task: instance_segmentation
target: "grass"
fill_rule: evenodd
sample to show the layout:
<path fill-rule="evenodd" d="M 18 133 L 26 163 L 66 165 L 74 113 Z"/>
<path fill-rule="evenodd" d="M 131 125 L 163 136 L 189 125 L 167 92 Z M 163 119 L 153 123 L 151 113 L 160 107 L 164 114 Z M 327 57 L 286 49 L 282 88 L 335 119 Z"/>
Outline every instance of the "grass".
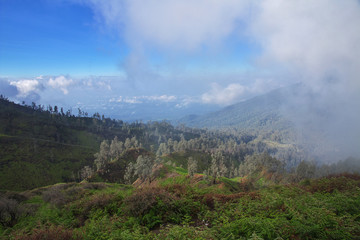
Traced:
<path fill-rule="evenodd" d="M 26 192 L 29 198 L 20 204 L 32 204 L 37 207 L 33 214 L 21 217 L 13 227 L 0 228 L 0 238 L 36 239 L 29 237 L 39 234 L 69 236 L 73 239 L 277 239 L 360 239 L 360 179 L 354 179 L 348 176 L 343 176 L 310 180 L 307 184 L 277 185 L 269 185 L 259 188 L 244 189 L 239 182 L 225 178 L 219 179 L 215 185 L 192 183 L 190 177 L 180 174 L 175 177 L 158 179 L 157 185 L 135 189 L 129 185 L 99 183 L 59 184 L 41 188 Z M 56 203 L 59 198 L 64 200 L 60 205 Z M 56 194 L 62 193 L 63 198 Z"/>

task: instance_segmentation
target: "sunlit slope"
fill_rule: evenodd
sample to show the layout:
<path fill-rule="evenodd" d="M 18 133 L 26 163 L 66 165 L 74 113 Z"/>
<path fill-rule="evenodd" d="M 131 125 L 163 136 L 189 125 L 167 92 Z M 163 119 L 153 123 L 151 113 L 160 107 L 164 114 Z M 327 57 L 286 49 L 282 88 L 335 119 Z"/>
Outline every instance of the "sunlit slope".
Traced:
<path fill-rule="evenodd" d="M 0 104 L 0 142 L 1 146 L 0 153 L 0 189 L 22 190 L 55 183 L 57 182 L 73 180 L 77 177 L 77 173 L 81 167 L 92 162 L 94 153 L 98 150 L 99 143 L 102 137 L 86 128 L 88 119 L 71 118 L 63 116 L 37 111 L 29 107 L 21 106 L 1 99 Z"/>

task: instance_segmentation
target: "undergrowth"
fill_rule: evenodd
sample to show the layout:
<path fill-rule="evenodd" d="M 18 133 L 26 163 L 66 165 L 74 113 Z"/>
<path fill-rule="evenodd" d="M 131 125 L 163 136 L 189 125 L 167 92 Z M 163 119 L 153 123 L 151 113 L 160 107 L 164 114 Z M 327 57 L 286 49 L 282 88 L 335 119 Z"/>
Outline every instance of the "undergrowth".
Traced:
<path fill-rule="evenodd" d="M 99 183 L 59 184 L 22 193 L 5 193 L 1 194 L 0 210 L 1 215 L 0 238 L 7 239 L 360 239 L 360 177 L 356 175 L 341 175 L 306 181 L 297 184 L 258 186 L 254 182 L 238 181 L 225 178 L 218 179 L 217 183 L 213 185 L 203 180 L 196 181 L 188 176 L 180 174 L 173 178 L 159 178 L 157 184 L 136 188 L 125 185 Z M 6 224 L 6 220 L 11 220 L 11 208 L 17 215 L 10 224 Z M 31 205 L 32 211 L 20 212 Z"/>

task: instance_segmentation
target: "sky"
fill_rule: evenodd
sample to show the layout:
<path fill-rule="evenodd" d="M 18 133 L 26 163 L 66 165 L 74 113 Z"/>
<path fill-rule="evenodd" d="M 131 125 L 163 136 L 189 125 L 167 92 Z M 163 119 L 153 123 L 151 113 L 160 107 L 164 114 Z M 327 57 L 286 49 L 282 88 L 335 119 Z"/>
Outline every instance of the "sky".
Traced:
<path fill-rule="evenodd" d="M 267 92 L 274 89 L 300 82 L 310 88 L 318 97 L 317 104 L 322 107 L 334 106 L 338 113 L 357 121 L 348 111 L 343 110 L 341 105 L 353 110 L 360 94 L 359 72 L 360 66 L 360 4 L 358 0 L 339 1 L 335 0 L 292 0 L 134 0 L 0 0 L 0 92 L 12 100 L 57 105 L 75 109 L 79 107 L 89 112 L 100 112 L 112 117 L 127 119 L 139 119 L 174 118 L 189 114 L 199 114 L 217 109 Z M 307 99 L 297 98 L 305 107 L 312 104 Z"/>

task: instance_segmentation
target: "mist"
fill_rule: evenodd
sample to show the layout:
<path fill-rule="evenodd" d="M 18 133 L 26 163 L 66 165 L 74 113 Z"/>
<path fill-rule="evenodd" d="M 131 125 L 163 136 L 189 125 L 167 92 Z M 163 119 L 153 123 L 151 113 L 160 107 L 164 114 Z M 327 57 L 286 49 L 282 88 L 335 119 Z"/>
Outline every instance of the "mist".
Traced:
<path fill-rule="evenodd" d="M 152 111 L 148 106 L 159 106 L 159 112 L 175 114 L 175 110 L 189 108 L 185 113 L 202 109 L 216 109 L 249 99 L 277 88 L 300 84 L 301 88 L 291 93 L 287 101 L 283 103 L 281 110 L 296 126 L 299 142 L 311 148 L 315 158 L 331 161 L 335 159 L 360 155 L 360 58 L 360 4 L 358 0 L 337 1 L 333 0 L 296 0 L 292 1 L 282 0 L 241 1 L 237 0 L 210 1 L 206 0 L 135 0 L 106 1 L 92 0 L 60 0 L 56 2 L 85 7 L 91 10 L 93 19 L 91 23 L 100 35 L 111 35 L 117 42 L 122 51 L 115 64 L 119 72 L 118 76 L 86 76 L 78 78 L 65 74 L 43 77 L 35 75 L 30 78 L 8 79 L 0 84 L 12 96 L 16 96 L 19 100 L 62 103 L 95 111 L 122 111 L 124 115 L 113 114 L 112 116 L 121 117 L 148 109 L 148 118 Z M 169 96 L 174 100 L 168 101 L 160 96 Z M 161 111 L 163 107 L 172 108 L 172 111 Z M 98 96 L 96 104 L 91 100 L 93 96 Z M 135 114 L 132 118 L 141 117 Z M 112 78 L 108 82 L 105 77 Z M 198 107 L 190 108 L 192 104 Z"/>
<path fill-rule="evenodd" d="M 360 156 L 360 58 L 360 30 L 360 2 L 355 0 L 343 2 L 329 0 L 307 1 L 270 0 L 254 2 L 244 1 L 225 1 L 211 4 L 218 5 L 209 8 L 218 10 L 195 13 L 188 9 L 202 9 L 205 3 L 201 1 L 195 3 L 175 1 L 175 4 L 137 2 L 128 4 L 130 9 L 127 21 L 131 27 L 126 34 L 131 42 L 140 34 L 142 41 L 134 48 L 154 46 L 160 51 L 166 51 L 176 55 L 179 50 L 185 51 L 189 54 L 197 53 L 202 45 L 212 48 L 219 48 L 228 36 L 235 33 L 255 43 L 261 50 L 261 54 L 257 55 L 251 63 L 260 73 L 257 78 L 262 77 L 261 72 L 269 72 L 275 80 L 271 82 L 265 80 L 265 88 L 270 89 L 275 86 L 285 86 L 299 81 L 302 87 L 283 105 L 282 110 L 295 124 L 300 142 L 312 151 L 314 158 L 324 161 L 332 161 L 350 156 Z M 203 103 L 216 103 L 224 105 L 251 97 L 251 92 L 260 94 L 266 92 L 253 87 L 256 78 L 246 84 L 238 78 L 224 86 L 224 80 L 211 83 L 211 90 L 202 94 Z M 141 12 L 148 4 L 152 4 L 145 16 Z M 189 17 L 180 20 L 174 16 L 182 16 L 178 9 Z M 232 10 L 229 14 L 223 15 L 228 9 Z M 212 24 L 206 24 L 208 19 L 212 19 Z M 283 77 L 278 78 L 278 71 Z M 168 20 L 165 24 L 162 19 Z"/>
<path fill-rule="evenodd" d="M 357 27 L 360 22 L 360 6 L 358 1 L 351 1 L 341 2 L 324 0 L 315 2 L 301 1 L 270 1 L 262 2 L 258 7 L 259 15 L 253 23 L 252 31 L 263 47 L 264 51 L 260 61 L 266 66 L 286 66 L 289 78 L 297 76 L 303 87 L 293 94 L 289 102 L 285 103 L 283 108 L 286 113 L 296 125 L 300 136 L 300 140 L 308 146 L 312 146 L 313 153 L 324 161 L 331 161 L 350 156 L 360 156 L 360 130 L 359 126 L 360 118 L 360 90 L 359 86 L 360 62 L 357 56 L 360 56 L 360 32 Z"/>

